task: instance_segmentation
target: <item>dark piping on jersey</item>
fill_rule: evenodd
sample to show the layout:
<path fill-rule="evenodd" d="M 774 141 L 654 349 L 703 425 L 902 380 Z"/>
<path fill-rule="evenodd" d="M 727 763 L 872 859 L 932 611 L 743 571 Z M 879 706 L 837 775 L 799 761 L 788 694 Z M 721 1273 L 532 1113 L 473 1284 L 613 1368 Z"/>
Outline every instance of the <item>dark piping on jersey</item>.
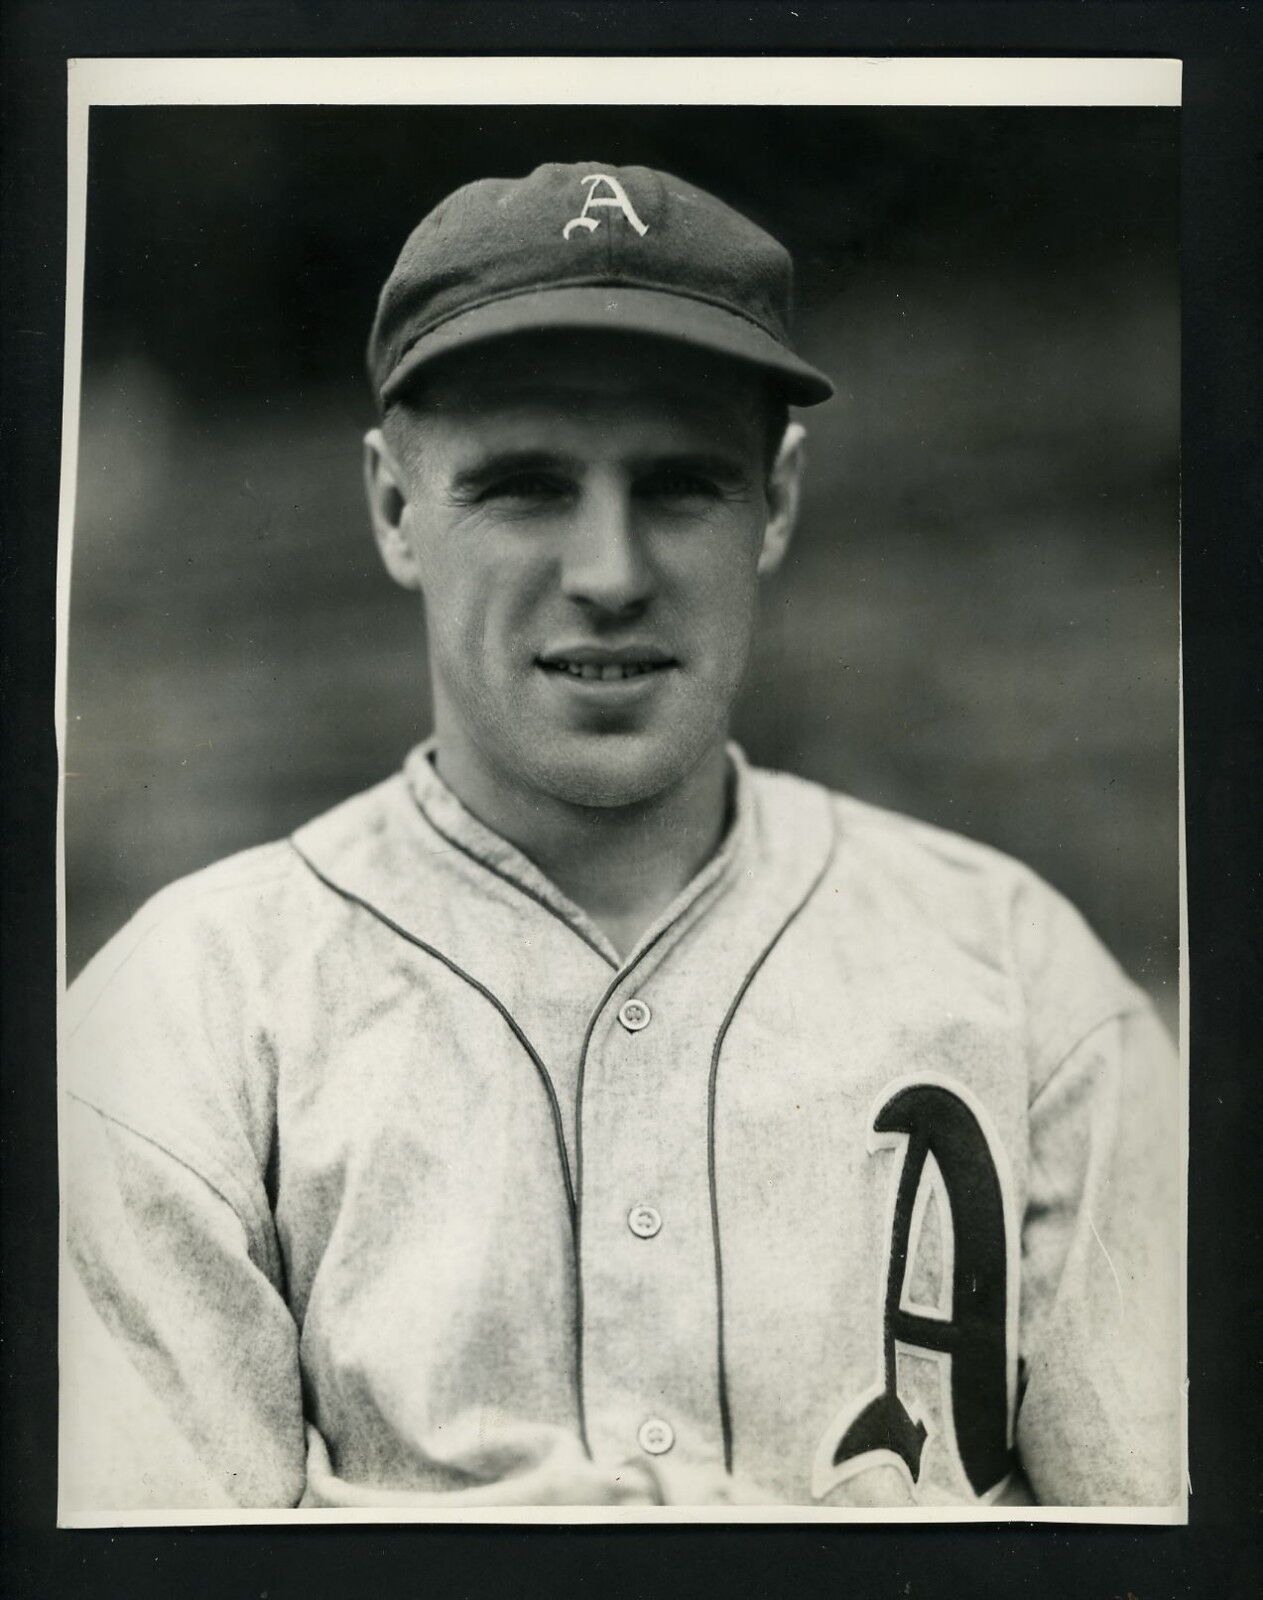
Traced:
<path fill-rule="evenodd" d="M 725 1470 L 731 1474 L 733 1467 L 733 1433 L 726 1367 L 723 1274 L 716 1170 L 715 1129 L 716 1089 L 721 1052 L 730 1026 L 752 982 L 782 937 L 811 899 L 831 867 L 837 849 L 837 821 L 833 818 L 829 846 L 824 862 L 801 898 L 789 913 L 752 965 L 737 990 L 717 1033 L 711 1057 L 708 1091 L 708 1168 L 716 1292 L 718 1406 L 720 1414 Z"/>

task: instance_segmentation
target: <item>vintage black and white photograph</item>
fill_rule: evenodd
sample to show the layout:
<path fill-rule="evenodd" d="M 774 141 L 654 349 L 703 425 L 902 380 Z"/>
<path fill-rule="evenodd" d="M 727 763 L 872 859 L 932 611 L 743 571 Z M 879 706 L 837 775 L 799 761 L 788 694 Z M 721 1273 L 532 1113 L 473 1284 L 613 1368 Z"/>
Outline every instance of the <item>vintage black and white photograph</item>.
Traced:
<path fill-rule="evenodd" d="M 724 98 L 720 63 L 690 62 L 697 98 L 603 96 L 597 69 L 487 103 L 441 61 L 413 64 L 425 96 L 123 96 L 85 106 L 82 195 L 60 549 L 64 1002 L 61 1018 L 60 1518 L 64 1525 L 259 1517 L 527 1520 L 1039 1518 L 1185 1521 L 1185 1176 L 1180 813 L 1178 63 L 1096 62 L 1100 104 L 1078 94 L 971 95 L 971 62 L 933 62 L 936 100 L 838 94 L 858 63 L 821 61 L 776 99 Z"/>

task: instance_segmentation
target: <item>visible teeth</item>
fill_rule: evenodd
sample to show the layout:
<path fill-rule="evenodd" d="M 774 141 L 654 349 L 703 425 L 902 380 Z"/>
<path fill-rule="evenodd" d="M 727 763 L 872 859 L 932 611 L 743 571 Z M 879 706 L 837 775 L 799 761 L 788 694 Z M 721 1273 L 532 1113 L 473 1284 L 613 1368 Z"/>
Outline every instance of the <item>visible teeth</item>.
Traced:
<path fill-rule="evenodd" d="M 561 660 L 545 663 L 551 668 L 588 681 L 618 681 L 646 674 L 657 669 L 657 663 L 579 663 Z"/>

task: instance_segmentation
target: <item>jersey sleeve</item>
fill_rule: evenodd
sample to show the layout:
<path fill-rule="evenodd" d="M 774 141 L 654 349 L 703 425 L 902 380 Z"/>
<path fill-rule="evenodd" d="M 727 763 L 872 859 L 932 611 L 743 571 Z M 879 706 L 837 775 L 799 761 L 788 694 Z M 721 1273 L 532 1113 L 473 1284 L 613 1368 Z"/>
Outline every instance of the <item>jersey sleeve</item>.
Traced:
<path fill-rule="evenodd" d="M 1017 1447 L 1021 1465 L 1039 1501 L 1047 1504 L 1172 1506 L 1181 1497 L 1183 1390 L 1182 1277 L 1183 1157 L 1179 1062 L 1169 1037 L 1143 994 L 1128 982 L 1073 909 L 1049 893 L 1044 905 L 1028 914 L 1026 958 L 1032 1065 L 1027 1196 L 1022 1232 Z"/>
<path fill-rule="evenodd" d="M 295 1505 L 302 1491 L 302 1435 L 295 1327 L 282 1297 L 251 1251 L 247 1231 L 233 1209 L 185 1164 L 93 1108 L 70 1097 L 62 1113 L 66 1165 L 67 1259 L 62 1283 L 62 1512 L 146 1507 L 172 1509 Z"/>
<path fill-rule="evenodd" d="M 61 1306 L 61 1516 L 71 1521 L 118 1509 L 296 1505 L 302 1493 L 304 1446 L 297 1331 L 283 1294 L 283 1264 L 266 1192 L 269 1103 L 260 1041 L 251 1037 L 248 984 L 232 940 L 191 918 L 143 918 L 101 955 L 70 995 L 63 1030 L 60 1144 L 64 1243 Z"/>

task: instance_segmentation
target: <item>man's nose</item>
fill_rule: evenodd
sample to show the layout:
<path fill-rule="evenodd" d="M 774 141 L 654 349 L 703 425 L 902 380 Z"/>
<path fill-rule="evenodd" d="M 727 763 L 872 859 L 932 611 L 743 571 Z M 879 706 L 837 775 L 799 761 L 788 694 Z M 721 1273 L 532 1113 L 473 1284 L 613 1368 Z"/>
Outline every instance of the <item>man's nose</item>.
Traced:
<path fill-rule="evenodd" d="M 562 589 L 568 597 L 584 605 L 612 613 L 623 613 L 640 609 L 652 594 L 652 573 L 636 529 L 632 499 L 624 486 L 602 485 L 584 494 L 568 532 L 562 558 Z"/>

